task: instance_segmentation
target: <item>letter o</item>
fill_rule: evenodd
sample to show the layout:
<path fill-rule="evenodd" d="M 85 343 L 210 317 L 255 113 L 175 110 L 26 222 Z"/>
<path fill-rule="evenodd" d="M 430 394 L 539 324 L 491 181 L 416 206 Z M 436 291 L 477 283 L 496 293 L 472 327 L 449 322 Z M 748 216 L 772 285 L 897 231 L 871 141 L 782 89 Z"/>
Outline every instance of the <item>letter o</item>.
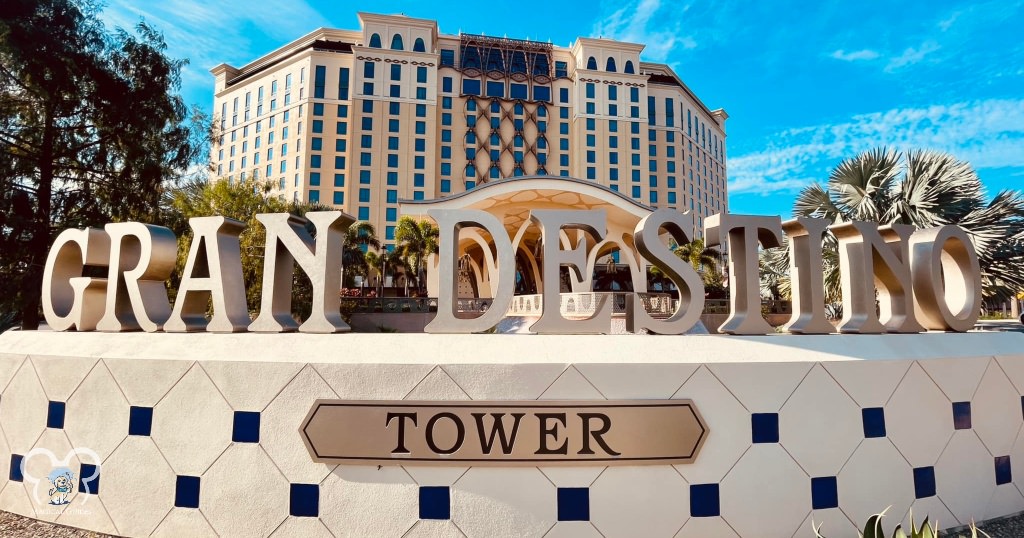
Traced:
<path fill-rule="evenodd" d="M 911 266 L 917 318 L 926 329 L 964 332 L 973 328 L 979 316 L 982 297 L 980 263 L 970 238 L 959 226 L 948 225 L 916 231 L 910 238 Z"/>
<path fill-rule="evenodd" d="M 459 417 L 452 413 L 448 412 L 444 412 L 436 414 L 426 423 L 426 441 L 430 449 L 435 453 L 445 455 L 454 453 L 460 449 L 465 439 L 465 427 Z M 448 418 L 455 424 L 456 430 L 456 440 L 452 447 L 448 449 L 442 449 L 437 446 L 434 441 L 434 428 L 438 420 L 443 418 Z"/>

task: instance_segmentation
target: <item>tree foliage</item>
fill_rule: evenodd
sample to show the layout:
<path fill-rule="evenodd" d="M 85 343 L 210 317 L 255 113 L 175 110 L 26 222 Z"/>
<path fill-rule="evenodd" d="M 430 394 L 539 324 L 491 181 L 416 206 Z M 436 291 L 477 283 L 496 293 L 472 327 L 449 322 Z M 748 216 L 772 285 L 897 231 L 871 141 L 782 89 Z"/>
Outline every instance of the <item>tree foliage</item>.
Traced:
<path fill-rule="evenodd" d="M 793 215 L 823 218 L 835 224 L 852 221 L 871 221 L 883 224 L 907 224 L 922 228 L 952 224 L 960 226 L 970 236 L 979 257 L 984 295 L 988 297 L 1005 298 L 1024 288 L 1024 199 L 1018 191 L 1001 191 L 988 201 L 982 183 L 969 164 L 945 153 L 925 150 L 898 152 L 883 148 L 872 150 L 842 161 L 832 172 L 826 185 L 812 184 L 799 193 L 794 205 Z M 762 288 L 779 289 L 782 295 L 788 295 L 790 290 L 788 253 L 785 247 L 762 251 Z M 827 301 L 834 303 L 841 302 L 841 281 L 837 243 L 833 234 L 827 233 L 824 240 L 823 260 Z"/>
<path fill-rule="evenodd" d="M 402 216 L 398 221 L 395 233 L 396 251 L 400 256 L 406 259 L 413 272 L 418 287 L 422 288 L 425 272 L 425 263 L 427 256 L 438 253 L 438 244 L 439 230 L 430 220 L 415 220 L 407 216 Z"/>
<path fill-rule="evenodd" d="M 69 227 L 99 226 L 108 221 L 155 221 L 160 195 L 167 179 L 187 169 L 208 145 L 189 126 L 189 112 L 178 92 L 180 71 L 186 61 L 168 58 L 162 34 L 143 22 L 132 33 L 121 30 L 108 32 L 99 20 L 97 6 L 87 0 L 6 0 L 0 10 L 0 313 L 16 312 L 25 329 L 38 326 L 42 274 L 47 252 L 55 233 Z"/>

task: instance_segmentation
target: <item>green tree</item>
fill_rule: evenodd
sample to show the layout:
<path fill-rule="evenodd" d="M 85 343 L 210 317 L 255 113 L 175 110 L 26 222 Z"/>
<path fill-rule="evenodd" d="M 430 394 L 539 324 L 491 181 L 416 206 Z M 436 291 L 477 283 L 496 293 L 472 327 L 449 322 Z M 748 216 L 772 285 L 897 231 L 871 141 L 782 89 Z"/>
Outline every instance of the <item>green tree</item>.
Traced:
<path fill-rule="evenodd" d="M 702 273 L 713 272 L 717 271 L 720 258 L 720 254 L 718 250 L 713 247 L 706 247 L 703 238 L 696 238 L 690 242 L 677 246 L 673 251 L 676 256 L 688 262 L 698 271 Z"/>
<path fill-rule="evenodd" d="M 417 221 L 405 215 L 399 219 L 395 232 L 396 252 L 406 260 L 414 273 L 414 277 L 418 287 L 422 290 L 425 273 L 425 263 L 427 256 L 438 253 L 438 244 L 439 230 L 433 223 L 427 220 Z"/>
<path fill-rule="evenodd" d="M 34 329 L 39 325 L 42 269 L 55 232 L 70 227 L 97 226 L 112 220 L 154 221 L 165 179 L 183 172 L 205 149 L 205 143 L 197 144 L 188 124 L 188 109 L 178 94 L 180 71 L 186 61 L 167 58 L 162 34 L 142 22 L 134 32 L 108 32 L 98 18 L 98 7 L 85 0 L 6 0 L 0 12 L 0 271 L 0 312 L 16 312 L 23 328 Z"/>
<path fill-rule="evenodd" d="M 880 148 L 872 150 L 842 161 L 832 172 L 826 185 L 812 184 L 800 192 L 794 205 L 793 215 L 823 218 L 835 223 L 854 221 L 871 221 L 883 224 L 907 224 L 922 228 L 951 224 L 958 225 L 969 234 L 979 257 L 984 296 L 1006 298 L 1024 287 L 1024 199 L 1017 191 L 1001 191 L 988 202 L 982 183 L 970 165 L 946 153 L 924 150 L 913 150 L 903 153 Z M 827 300 L 834 303 L 841 302 L 839 262 L 836 238 L 827 232 L 824 242 L 823 259 Z M 787 251 L 783 248 L 763 251 L 762 260 L 771 278 L 776 278 L 782 294 L 789 294 Z"/>
<path fill-rule="evenodd" d="M 355 221 L 346 232 L 343 255 L 343 281 L 346 286 L 353 285 L 355 275 L 367 276 L 369 267 L 367 260 L 367 253 L 364 249 L 379 249 L 381 245 L 376 233 L 375 227 L 369 221 Z"/>
<path fill-rule="evenodd" d="M 169 191 L 165 201 L 168 208 L 166 223 L 180 239 L 177 266 L 171 280 L 171 289 L 176 290 L 186 261 L 192 236 L 188 223 L 188 218 L 218 215 L 244 222 L 248 226 L 240 235 L 243 277 L 246 289 L 248 310 L 253 314 L 258 311 L 262 294 L 262 280 L 266 237 L 264 226 L 254 217 L 259 213 L 290 213 L 297 216 L 304 216 L 307 212 L 329 210 L 328 206 L 283 201 L 276 197 L 268 195 L 272 184 L 251 179 L 234 182 L 222 180 L 207 183 L 202 181 L 190 182 Z M 311 307 L 312 289 L 308 280 L 300 272 L 296 270 L 292 288 L 292 312 L 303 319 L 308 316 Z M 315 228 L 308 224 L 306 229 L 315 237 Z"/>

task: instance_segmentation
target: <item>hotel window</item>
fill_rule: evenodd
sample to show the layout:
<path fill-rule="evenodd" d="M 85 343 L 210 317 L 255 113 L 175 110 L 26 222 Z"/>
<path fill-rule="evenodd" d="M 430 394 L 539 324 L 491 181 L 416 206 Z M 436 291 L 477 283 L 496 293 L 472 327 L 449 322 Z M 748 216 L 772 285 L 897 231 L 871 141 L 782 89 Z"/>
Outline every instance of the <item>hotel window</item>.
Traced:
<path fill-rule="evenodd" d="M 595 163 L 596 161 L 596 152 L 592 150 L 588 150 L 586 153 L 586 162 L 589 163 Z"/>
<path fill-rule="evenodd" d="M 396 133 L 400 132 L 400 121 L 396 119 L 389 119 L 388 122 L 389 125 L 388 132 L 392 133 Z"/>
<path fill-rule="evenodd" d="M 595 104 L 596 103 L 591 102 L 587 102 L 585 108 L 586 113 L 589 114 L 595 114 L 596 109 Z"/>
<path fill-rule="evenodd" d="M 402 36 L 399 34 L 394 34 L 392 40 L 390 49 L 395 50 L 404 50 L 404 46 Z"/>
<path fill-rule="evenodd" d="M 390 189 L 386 191 L 386 202 L 392 204 L 397 203 L 397 190 L 392 190 Z"/>
<path fill-rule="evenodd" d="M 397 98 L 401 97 L 400 92 L 400 85 L 390 85 L 389 96 L 392 97 Z"/>
<path fill-rule="evenodd" d="M 315 68 L 314 91 L 314 98 L 322 99 L 325 95 L 326 66 L 318 65 Z"/>
<path fill-rule="evenodd" d="M 390 77 L 392 81 L 401 81 L 401 76 L 402 70 L 400 64 L 391 64 L 390 68 Z"/>
<path fill-rule="evenodd" d="M 612 85 L 608 85 L 608 99 L 611 100 L 617 100 L 617 86 Z"/>
<path fill-rule="evenodd" d="M 350 68 L 340 68 L 339 72 L 339 76 L 338 99 L 343 100 L 349 100 L 349 86 Z"/>
<path fill-rule="evenodd" d="M 323 131 L 323 121 L 321 120 L 313 120 L 312 123 L 312 132 L 315 133 L 322 133 Z"/>
<path fill-rule="evenodd" d="M 320 173 L 318 172 L 311 172 L 308 177 L 310 177 L 309 182 L 311 186 L 319 186 L 320 184 Z"/>
<path fill-rule="evenodd" d="M 311 149 L 314 151 L 322 151 L 322 138 L 316 137 L 311 138 Z"/>
<path fill-rule="evenodd" d="M 287 154 L 288 149 L 288 145 L 289 144 L 285 143 L 281 145 L 281 157 L 285 157 Z"/>
<path fill-rule="evenodd" d="M 333 191 L 333 203 L 336 205 L 344 205 L 344 192 L 340 191 Z"/>
<path fill-rule="evenodd" d="M 387 154 L 387 166 L 390 168 L 398 168 L 399 164 L 398 154 Z"/>
<path fill-rule="evenodd" d="M 417 72 L 417 83 L 427 83 L 427 67 L 419 66 L 416 68 Z"/>
<path fill-rule="evenodd" d="M 361 170 L 359 174 L 359 180 L 360 184 L 371 184 L 371 176 L 369 170 Z"/>
<path fill-rule="evenodd" d="M 559 61 L 555 61 L 555 78 L 562 78 L 567 77 L 567 62 Z"/>
<path fill-rule="evenodd" d="M 441 132 L 442 142 L 451 142 L 451 130 L 449 129 L 443 129 Z"/>
<path fill-rule="evenodd" d="M 596 123 L 594 118 L 587 118 L 586 121 L 586 130 L 590 131 L 594 131 Z"/>
<path fill-rule="evenodd" d="M 475 165 L 473 164 L 467 164 L 466 168 L 465 169 L 465 175 L 467 178 L 470 177 L 475 177 L 476 173 L 475 172 Z"/>
<path fill-rule="evenodd" d="M 442 77 L 442 92 L 446 93 L 450 93 L 454 90 L 452 90 L 453 81 L 452 77 Z"/>
<path fill-rule="evenodd" d="M 449 193 L 451 189 L 451 184 L 450 180 L 446 179 L 442 179 L 441 182 L 441 192 L 444 193 Z"/>
<path fill-rule="evenodd" d="M 656 100 L 654 96 L 648 96 L 648 125 L 656 125 L 656 109 L 655 111 L 656 104 Z"/>
<path fill-rule="evenodd" d="M 387 185 L 394 186 L 398 184 L 398 173 L 393 171 L 388 171 L 386 175 L 386 181 Z"/>
<path fill-rule="evenodd" d="M 649 194 L 650 203 L 653 204 L 657 204 L 658 200 L 657 191 L 650 191 Z"/>
<path fill-rule="evenodd" d="M 336 125 L 336 134 L 341 135 L 346 135 L 347 133 L 347 122 L 337 122 Z"/>
<path fill-rule="evenodd" d="M 462 88 L 462 93 L 468 95 L 480 95 L 481 87 L 480 80 L 472 79 L 463 79 Z"/>
<path fill-rule="evenodd" d="M 505 95 L 505 87 L 504 82 L 496 81 L 487 81 L 486 87 L 487 91 L 486 97 L 496 97 L 503 98 Z"/>
<path fill-rule="evenodd" d="M 395 136 L 396 137 L 388 137 L 388 149 L 395 151 L 399 150 L 399 137 Z"/>
<path fill-rule="evenodd" d="M 400 103 L 396 102 L 390 102 L 389 104 L 388 102 L 389 108 L 389 114 L 392 115 L 399 115 L 401 106 Z"/>
<path fill-rule="evenodd" d="M 559 103 L 569 103 L 569 88 L 559 88 Z M 568 108 L 561 109 L 568 112 Z"/>
<path fill-rule="evenodd" d="M 370 202 L 370 189 L 366 188 L 360 188 L 359 191 L 359 202 L 366 203 Z"/>
<path fill-rule="evenodd" d="M 382 48 L 380 34 L 375 33 L 371 35 L 368 46 L 372 48 Z"/>
<path fill-rule="evenodd" d="M 368 152 L 360 152 L 360 165 L 365 166 L 371 166 L 372 160 L 372 154 Z"/>
<path fill-rule="evenodd" d="M 618 116 L 617 105 L 613 104 L 609 104 L 608 107 L 608 115 L 613 116 Z"/>
<path fill-rule="evenodd" d="M 358 208 L 358 220 L 369 220 L 370 216 L 370 212 L 369 207 L 363 206 Z"/>
<path fill-rule="evenodd" d="M 455 67 L 455 51 L 451 49 L 442 49 L 440 57 L 440 64 L 442 67 L 447 66 Z"/>
<path fill-rule="evenodd" d="M 638 103 L 639 101 L 639 88 L 635 87 L 630 87 L 630 102 L 634 103 Z"/>
<path fill-rule="evenodd" d="M 323 116 L 324 112 L 324 103 L 313 103 L 313 116 Z M 259 132 L 259 122 L 257 122 L 257 132 Z"/>
<path fill-rule="evenodd" d="M 386 220 L 393 222 L 397 220 L 397 208 L 386 208 Z"/>
<path fill-rule="evenodd" d="M 593 134 L 587 134 L 586 137 L 586 143 L 587 147 L 595 147 L 596 143 L 596 136 Z"/>
<path fill-rule="evenodd" d="M 335 166 L 334 164 L 335 169 L 345 169 L 346 167 L 346 157 L 344 156 L 335 156 Z"/>
<path fill-rule="evenodd" d="M 319 191 L 317 190 L 310 190 L 309 193 L 309 202 L 312 203 L 319 203 Z"/>
<path fill-rule="evenodd" d="M 312 168 L 319 169 L 321 166 L 321 156 L 319 155 L 311 155 L 310 158 L 310 167 Z"/>
<path fill-rule="evenodd" d="M 424 87 L 417 87 L 416 90 L 416 99 L 421 100 L 425 100 L 427 97 L 427 89 Z"/>
<path fill-rule="evenodd" d="M 591 99 L 595 97 L 595 83 L 586 83 L 585 88 L 585 97 Z"/>
<path fill-rule="evenodd" d="M 417 138 L 414 143 L 415 151 L 420 152 L 424 152 L 425 150 L 425 139 L 421 138 Z"/>
<path fill-rule="evenodd" d="M 415 133 L 421 135 L 427 134 L 426 133 L 426 122 L 421 121 L 417 121 L 416 123 L 415 121 Z"/>
<path fill-rule="evenodd" d="M 374 78 L 375 72 L 375 62 L 364 62 L 363 66 L 364 68 L 364 72 L 363 74 L 364 78 Z"/>
<path fill-rule="evenodd" d="M 665 98 L 665 104 L 666 126 L 670 127 L 674 127 L 674 100 L 671 98 Z"/>
<path fill-rule="evenodd" d="M 512 83 L 510 86 L 510 97 L 513 99 L 519 99 L 524 100 L 528 99 L 528 89 L 527 85 L 523 84 Z"/>
<path fill-rule="evenodd" d="M 452 115 L 449 113 L 442 113 L 442 125 L 446 126 L 450 126 L 452 123 Z"/>
<path fill-rule="evenodd" d="M 586 173 L 587 179 L 594 180 L 596 179 L 596 168 L 594 167 L 587 167 L 587 171 Z"/>
<path fill-rule="evenodd" d="M 361 127 L 363 131 L 371 131 L 373 128 L 373 117 L 363 117 L 361 120 Z"/>
<path fill-rule="evenodd" d="M 424 42 L 422 38 L 415 38 L 413 50 L 415 52 L 425 52 L 425 46 Z"/>
<path fill-rule="evenodd" d="M 373 95 L 374 93 L 374 84 L 371 82 L 364 82 L 363 87 L 363 95 Z"/>
<path fill-rule="evenodd" d="M 586 69 L 591 70 L 597 70 L 598 68 L 596 59 L 592 56 L 588 58 Z"/>

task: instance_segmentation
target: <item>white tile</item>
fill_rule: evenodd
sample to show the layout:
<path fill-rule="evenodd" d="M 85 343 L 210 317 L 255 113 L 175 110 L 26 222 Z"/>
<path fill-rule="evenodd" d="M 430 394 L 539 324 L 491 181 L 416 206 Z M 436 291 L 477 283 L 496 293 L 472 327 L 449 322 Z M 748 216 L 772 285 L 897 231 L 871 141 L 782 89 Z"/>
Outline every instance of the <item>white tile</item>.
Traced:
<path fill-rule="evenodd" d="M 469 537 L 541 537 L 553 527 L 557 520 L 556 488 L 535 468 L 486 468 L 479 467 L 470 469 L 451 489 L 452 521 Z M 594 515 L 593 500 L 591 496 L 591 515 Z"/>
<path fill-rule="evenodd" d="M 811 511 L 811 494 L 810 479 L 789 455 L 777 444 L 755 444 L 749 449 L 720 484 L 720 503 L 722 516 L 740 536 L 754 536 L 766 538 L 786 537 L 791 538 Z"/>
<path fill-rule="evenodd" d="M 103 364 L 97 364 L 67 401 L 65 417 L 65 430 L 69 438 L 76 447 L 87 447 L 99 454 L 102 459 L 106 459 L 128 434 L 129 417 L 130 407 L 109 372 Z"/>
<path fill-rule="evenodd" d="M 337 398 L 337 396 L 311 366 L 305 366 L 264 410 L 261 414 L 260 444 L 289 481 L 293 483 L 319 483 L 331 470 L 332 466 L 313 462 L 297 430 L 317 399 Z"/>
<path fill-rule="evenodd" d="M 917 361 L 945 394 L 953 402 L 970 401 L 975 392 L 991 358 L 987 357 L 960 357 L 956 358 L 936 359 L 921 360 Z"/>
<path fill-rule="evenodd" d="M 48 400 L 29 361 L 24 361 L 11 380 L 0 399 L 0 422 L 13 453 L 25 454 L 34 444 L 46 427 L 48 408 Z"/>
<path fill-rule="evenodd" d="M 1019 394 L 1024 394 L 1024 354 L 1017 354 L 1015 355 L 1001 355 L 995 357 L 995 361 L 998 362 L 1017 390 Z"/>
<path fill-rule="evenodd" d="M 85 378 L 92 368 L 98 362 L 98 358 L 80 357 L 48 356 L 30 356 L 29 358 L 35 369 L 45 393 L 51 401 L 66 401 L 71 394 Z"/>
<path fill-rule="evenodd" d="M 861 410 L 821 365 L 815 365 L 790 397 L 779 414 L 780 443 L 811 477 L 834 476 L 853 452 L 864 437 Z"/>
<path fill-rule="evenodd" d="M 216 538 L 217 535 L 199 509 L 181 508 L 173 508 L 159 525 L 152 535 L 153 538 L 180 538 L 184 537 L 195 538 Z"/>
<path fill-rule="evenodd" d="M 609 467 L 590 487 L 590 520 L 605 538 L 636 536 L 638 523 L 642 525 L 645 535 L 653 537 L 671 537 L 677 533 L 689 517 L 689 484 L 670 466 L 650 466 Z"/>
<path fill-rule="evenodd" d="M 1022 426 L 1021 399 L 1017 391 L 996 361 L 991 361 L 988 368 L 981 381 L 977 392 L 971 402 L 972 427 L 993 457 L 1006 455 L 1010 453 L 1018 432 Z"/>
<path fill-rule="evenodd" d="M 222 536 L 267 536 L 277 528 L 288 515 L 290 494 L 290 486 L 258 444 L 246 443 L 234 443 L 201 478 L 200 508 L 214 530 Z"/>
<path fill-rule="evenodd" d="M 175 383 L 191 368 L 194 362 L 185 360 L 167 360 L 111 359 L 102 360 L 114 377 L 128 401 L 132 406 L 152 407 L 163 398 Z"/>
<path fill-rule="evenodd" d="M 6 484 L 0 492 L 0 508 L 4 511 L 13 513 L 29 517 L 36 517 L 35 508 L 35 503 L 30 499 L 29 495 L 21 483 L 11 481 Z"/>
<path fill-rule="evenodd" d="M 333 536 L 327 528 L 319 518 L 307 517 L 288 517 L 271 535 L 271 537 L 284 538 L 300 536 L 304 538 L 333 538 Z"/>
<path fill-rule="evenodd" d="M 609 399 L 627 399 L 632 398 L 655 399 L 668 399 L 690 377 L 697 368 L 698 364 L 642 364 L 636 363 L 614 364 L 584 364 L 575 365 L 579 372 Z"/>
<path fill-rule="evenodd" d="M 23 354 L 0 352 L 0 391 L 4 390 L 20 367 L 23 362 L 27 359 L 27 355 Z"/>
<path fill-rule="evenodd" d="M 963 526 L 974 520 L 980 520 L 984 517 L 986 508 L 995 488 L 994 460 L 973 431 L 961 430 L 955 433 L 943 452 L 935 466 L 935 476 L 937 495 Z"/>
<path fill-rule="evenodd" d="M 468 400 L 471 398 L 438 366 L 432 369 L 422 381 L 406 395 L 404 399 L 409 400 Z"/>
<path fill-rule="evenodd" d="M 314 364 L 313 366 L 338 396 L 343 399 L 401 399 L 413 389 L 432 369 L 432 365 L 418 364 L 398 364 L 376 363 L 374 364 Z"/>
<path fill-rule="evenodd" d="M 858 536 L 858 527 L 846 517 L 844 513 L 838 508 L 814 510 L 800 526 L 792 538 L 804 538 L 814 536 L 814 529 L 819 528 L 822 535 L 828 537 Z"/>
<path fill-rule="evenodd" d="M 690 517 L 674 538 L 706 538 L 710 537 L 721 538 L 740 538 L 722 517 Z"/>
<path fill-rule="evenodd" d="M 911 360 L 845 360 L 841 361 L 827 361 L 820 363 L 858 404 L 861 408 L 883 407 L 889 399 L 900 381 L 913 363 Z"/>
<path fill-rule="evenodd" d="M 11 460 L 12 453 L 4 436 L 0 434 L 0 491 L 4 488 L 8 482 L 10 474 Z M 4 510 L 1 504 L 0 506 L 0 510 Z"/>
<path fill-rule="evenodd" d="M 415 524 L 403 538 L 465 538 L 465 536 L 451 520 L 421 520 Z"/>
<path fill-rule="evenodd" d="M 587 467 L 567 466 L 565 467 L 539 467 L 538 469 L 554 484 L 558 487 L 588 487 L 608 468 L 604 467 Z"/>
<path fill-rule="evenodd" d="M 113 535 L 120 535 L 109 516 L 101 500 L 94 497 L 83 495 L 77 495 L 56 520 L 57 524 Z"/>
<path fill-rule="evenodd" d="M 915 519 L 915 522 L 919 528 L 923 527 L 924 520 L 927 516 L 929 522 L 933 528 L 942 529 L 960 526 L 957 520 L 949 510 L 937 496 L 930 497 L 915 500 L 910 510 Z M 895 526 L 896 522 L 895 519 L 887 520 L 891 526 Z M 909 514 L 906 520 L 905 526 L 909 526 Z"/>
<path fill-rule="evenodd" d="M 513 400 L 536 399 L 551 385 L 566 368 L 566 364 L 449 364 L 441 367 L 473 400 Z"/>
<path fill-rule="evenodd" d="M 570 366 L 554 381 L 540 397 L 541 400 L 596 400 L 605 399 L 604 395 L 596 388 L 577 370 L 575 366 Z"/>
<path fill-rule="evenodd" d="M 978 521 L 991 519 L 1019 513 L 1024 510 L 1024 498 L 1011 481 L 1011 483 L 996 486 L 992 497 L 987 504 L 984 515 L 979 517 Z"/>
<path fill-rule="evenodd" d="M 839 507 L 853 523 L 861 527 L 871 515 L 877 514 L 889 507 L 888 514 L 893 520 L 899 520 L 905 516 L 915 497 L 912 467 L 887 438 L 871 438 L 864 440 L 837 476 Z"/>
<path fill-rule="evenodd" d="M 884 409 L 887 434 L 897 448 L 913 467 L 933 466 L 953 432 L 952 406 L 950 401 L 916 362 L 909 370 Z"/>
<path fill-rule="evenodd" d="M 120 533 L 135 536 L 149 536 L 165 518 L 174 505 L 176 477 L 150 438 L 142 436 L 129 436 L 104 462 L 101 468 L 101 483 L 100 494 L 111 518 Z"/>
<path fill-rule="evenodd" d="M 743 363 L 708 364 L 707 366 L 711 371 L 736 398 L 752 413 L 777 412 L 792 393 L 813 364 L 805 362 L 781 363 Z"/>
<path fill-rule="evenodd" d="M 549 532 L 543 538 L 604 538 L 602 534 L 596 529 L 592 523 L 585 521 L 563 521 L 555 524 Z"/>
<path fill-rule="evenodd" d="M 239 411 L 261 411 L 299 371 L 303 365 L 299 363 L 288 363 L 209 361 L 201 361 L 201 366 L 233 409 Z"/>
<path fill-rule="evenodd" d="M 402 466 L 405 470 L 415 481 L 419 486 L 450 486 L 456 482 L 464 474 L 468 471 L 469 467 L 427 466 Z"/>
<path fill-rule="evenodd" d="M 696 408 L 708 426 L 708 437 L 694 463 L 674 466 L 690 483 L 718 483 L 734 465 L 751 444 L 751 418 L 749 413 L 705 366 L 701 366 L 672 398 L 692 399 Z"/>
<path fill-rule="evenodd" d="M 357 466 L 339 465 L 321 484 L 320 501 L 325 510 L 321 510 L 320 518 L 336 537 L 401 536 L 411 529 L 418 519 L 419 487 L 399 466 Z"/>
<path fill-rule="evenodd" d="M 195 365 L 153 409 L 152 438 L 177 475 L 199 476 L 218 458 L 231 441 L 233 418 L 233 411 L 201 368 Z"/>

